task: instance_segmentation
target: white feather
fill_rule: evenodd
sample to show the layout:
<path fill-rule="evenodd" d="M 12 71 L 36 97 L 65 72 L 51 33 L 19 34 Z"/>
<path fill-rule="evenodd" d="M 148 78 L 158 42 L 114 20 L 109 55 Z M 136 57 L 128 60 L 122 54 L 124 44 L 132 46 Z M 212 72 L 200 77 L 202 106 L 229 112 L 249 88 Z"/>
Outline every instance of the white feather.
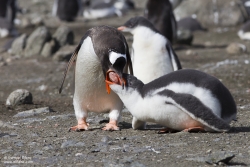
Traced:
<path fill-rule="evenodd" d="M 134 51 L 132 56 L 133 58 L 133 65 L 134 75 L 143 82 L 147 83 L 155 79 L 173 71 L 175 71 L 174 70 L 170 57 L 172 55 L 168 55 L 166 48 L 167 41 L 163 36 L 159 34 L 154 32 L 148 28 L 146 27 L 140 26 L 131 31 L 131 32 L 134 36 L 133 45 L 132 43 L 133 49 Z"/>
<path fill-rule="evenodd" d="M 119 96 L 127 108 L 136 119 L 136 124 L 138 121 L 150 122 L 157 123 L 172 129 L 181 130 L 191 127 L 194 127 L 203 126 L 202 124 L 194 119 L 185 112 L 180 108 L 175 105 L 170 104 L 166 104 L 166 101 L 173 102 L 174 102 L 171 98 L 163 97 L 158 95 L 150 96 L 149 96 L 142 98 L 140 94 L 129 87 L 128 90 L 121 90 L 121 86 L 117 85 L 111 85 L 111 89 L 115 91 Z"/>
<path fill-rule="evenodd" d="M 92 41 L 90 37 L 87 37 L 84 41 L 78 53 L 76 64 L 75 73 L 75 87 L 74 100 L 73 98 L 74 103 L 75 113 L 77 118 L 81 118 L 82 116 L 86 115 L 88 111 L 99 112 L 110 112 L 110 116 L 113 119 L 118 120 L 120 116 L 120 112 L 123 108 L 123 104 L 120 99 L 112 90 L 110 94 L 107 94 L 105 86 L 105 80 L 99 58 L 97 56 L 94 50 Z"/>
<path fill-rule="evenodd" d="M 109 61 L 110 59 L 111 64 L 114 64 L 118 58 L 122 57 L 126 59 L 126 55 L 125 54 L 121 54 L 114 52 L 110 52 L 109 57 Z"/>
<path fill-rule="evenodd" d="M 111 85 L 111 89 L 117 93 L 127 108 L 135 118 L 133 118 L 133 128 L 138 124 L 136 123 L 141 123 L 139 126 L 142 125 L 142 121 L 147 122 L 153 122 L 167 127 L 173 129 L 179 130 L 183 130 L 192 127 L 204 127 L 205 130 L 210 131 L 222 131 L 210 125 L 209 125 L 203 120 L 195 117 L 194 115 L 178 104 L 170 97 L 165 97 L 155 94 L 167 88 L 158 89 L 157 91 L 149 93 L 149 95 L 143 98 L 141 96 L 138 92 L 131 88 L 129 88 L 126 90 L 122 90 L 120 85 Z M 209 93 L 205 90 L 199 90 L 194 94 L 200 97 L 200 93 Z M 183 90 L 179 91 L 189 93 L 193 91 L 188 92 Z M 167 101 L 171 104 L 166 104 Z M 192 86 L 189 87 L 192 88 Z"/>

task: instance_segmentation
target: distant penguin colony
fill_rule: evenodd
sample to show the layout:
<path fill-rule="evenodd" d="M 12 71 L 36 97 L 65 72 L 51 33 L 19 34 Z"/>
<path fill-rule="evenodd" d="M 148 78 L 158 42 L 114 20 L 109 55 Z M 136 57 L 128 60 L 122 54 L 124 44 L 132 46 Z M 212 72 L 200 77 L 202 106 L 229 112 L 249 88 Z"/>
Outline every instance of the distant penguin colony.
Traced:
<path fill-rule="evenodd" d="M 239 38 L 243 40 L 250 40 L 250 20 L 248 21 L 242 25 L 237 34 L 238 34 Z"/>
<path fill-rule="evenodd" d="M 124 84 L 121 78 L 125 67 L 129 66 L 129 70 L 133 75 L 133 71 L 128 46 L 124 36 L 119 31 L 112 27 L 106 26 L 97 26 L 88 30 L 75 50 L 71 58 L 65 71 L 64 77 L 59 92 L 61 92 L 64 80 L 68 70 L 75 60 L 76 61 L 75 74 L 75 90 L 73 102 L 76 117 L 79 124 L 69 129 L 73 131 L 88 130 L 89 126 L 86 121 L 89 111 L 100 113 L 108 111 L 110 120 L 108 124 L 102 130 L 119 130 L 118 123 L 123 106 L 123 103 L 117 95 L 107 87 L 105 80 L 106 74 L 111 70 L 120 75 L 120 83 Z"/>
<path fill-rule="evenodd" d="M 159 78 L 147 84 L 145 84 L 132 75 L 126 74 L 123 75 L 123 79 L 126 84 L 124 89 L 120 83 L 115 80 L 116 76 L 115 72 L 110 71 L 106 81 L 110 86 L 110 87 L 121 99 L 127 108 L 136 119 L 138 124 L 133 124 L 133 129 L 137 129 L 141 128 L 140 122 L 153 122 L 162 125 L 166 127 L 165 131 L 177 130 L 180 131 L 197 131 L 220 132 L 227 132 L 230 128 L 229 124 L 234 118 L 235 120 L 237 111 L 235 102 L 230 92 L 218 79 L 200 71 L 188 69 L 176 71 Z"/>
<path fill-rule="evenodd" d="M 186 17 L 181 19 L 177 22 L 178 28 L 178 29 L 182 29 L 192 31 L 190 32 L 201 31 L 207 31 L 207 29 L 202 26 L 197 19 L 190 17 Z"/>
<path fill-rule="evenodd" d="M 176 40 L 177 36 L 177 25 L 175 17 L 173 13 L 172 6 L 169 0 L 148 0 L 147 2 L 144 16 L 155 26 L 157 30 L 167 38 L 172 43 Z"/>
<path fill-rule="evenodd" d="M 14 24 L 14 20 L 16 16 L 17 11 L 16 0 L 1 0 L 0 3 L 0 37 L 3 38 L 12 35 L 14 36 L 18 34 L 17 33 L 15 30 Z"/>

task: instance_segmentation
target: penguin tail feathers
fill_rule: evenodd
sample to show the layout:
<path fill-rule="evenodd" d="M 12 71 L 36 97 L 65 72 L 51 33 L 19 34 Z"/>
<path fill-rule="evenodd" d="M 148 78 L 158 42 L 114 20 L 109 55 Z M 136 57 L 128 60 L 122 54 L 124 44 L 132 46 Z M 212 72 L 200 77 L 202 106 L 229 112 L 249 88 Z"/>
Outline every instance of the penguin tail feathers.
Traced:
<path fill-rule="evenodd" d="M 59 95 L 62 91 L 64 82 L 67 74 L 72 65 L 76 60 L 78 52 L 81 46 L 82 45 L 78 45 L 71 57 L 68 63 L 64 72 L 63 78 L 61 82 L 61 85 L 59 89 Z"/>

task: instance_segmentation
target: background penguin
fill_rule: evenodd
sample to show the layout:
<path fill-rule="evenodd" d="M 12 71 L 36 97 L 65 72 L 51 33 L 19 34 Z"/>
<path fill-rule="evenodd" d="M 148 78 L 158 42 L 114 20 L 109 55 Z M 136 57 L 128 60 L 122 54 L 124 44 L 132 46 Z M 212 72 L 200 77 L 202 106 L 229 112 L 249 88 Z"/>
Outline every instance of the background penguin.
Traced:
<path fill-rule="evenodd" d="M 134 74 L 137 77 L 145 83 L 147 83 L 170 72 L 178 70 L 182 68 L 178 58 L 173 49 L 169 41 L 161 34 L 155 28 L 152 23 L 149 22 L 146 18 L 142 17 L 134 17 L 127 21 L 124 25 L 119 27 L 118 30 L 125 32 L 129 32 L 133 35 L 132 54 L 132 60 L 133 64 Z"/>
<path fill-rule="evenodd" d="M 248 21 L 242 25 L 237 34 L 238 35 L 240 39 L 245 40 L 250 40 L 250 20 Z"/>
<path fill-rule="evenodd" d="M 82 1 L 80 0 L 54 0 L 53 8 L 52 11 L 52 15 L 55 16 L 56 16 L 61 20 L 71 22 L 69 21 L 74 21 L 74 20 L 80 12 L 81 14 L 82 12 Z"/>
<path fill-rule="evenodd" d="M 179 6 L 183 0 L 170 0 L 170 1 L 172 5 L 173 10 Z"/>
<path fill-rule="evenodd" d="M 186 17 L 181 19 L 177 22 L 178 28 L 179 29 L 183 29 L 188 30 L 192 32 L 199 31 L 207 31 L 207 29 L 202 26 L 198 20 L 192 17 Z"/>
<path fill-rule="evenodd" d="M 146 83 L 150 82 L 155 79 L 173 71 L 178 70 L 182 68 L 180 62 L 171 45 L 167 38 L 165 37 L 156 30 L 152 23 L 149 22 L 146 18 L 142 17 L 134 17 L 129 20 L 122 26 L 117 29 L 121 31 L 133 33 L 132 56 L 134 75 L 143 82 Z M 140 124 L 136 122 L 137 121 L 133 117 L 133 123 Z M 146 126 L 141 122 L 140 122 L 141 126 Z"/>
<path fill-rule="evenodd" d="M 91 0 L 84 10 L 83 15 L 85 19 L 95 19 L 108 17 L 115 16 L 121 16 L 126 12 L 129 10 L 134 9 L 134 2 L 131 0 Z"/>
<path fill-rule="evenodd" d="M 191 45 L 194 37 L 193 32 L 198 31 L 207 31 L 207 29 L 203 27 L 202 26 L 196 18 L 190 17 L 186 17 L 181 19 L 177 22 L 178 31 L 177 29 L 177 37 L 176 44 L 182 44 Z"/>
<path fill-rule="evenodd" d="M 122 77 L 122 73 L 126 64 L 128 65 L 131 72 L 133 74 L 132 66 L 129 51 L 129 49 L 124 36 L 118 31 L 115 28 L 107 26 L 98 26 L 88 30 L 75 50 L 70 61 L 69 62 L 65 72 L 61 87 L 59 92 L 61 92 L 64 80 L 68 70 L 72 64 L 76 61 L 75 74 L 75 91 L 74 95 L 73 102 L 75 113 L 78 123 L 78 125 L 70 128 L 70 130 L 78 131 L 81 130 L 88 130 L 88 125 L 86 121 L 87 115 L 89 111 L 96 112 L 109 112 L 110 122 L 102 130 L 117 130 L 119 129 L 117 125 L 120 115 L 120 113 L 123 108 L 123 104 L 119 97 L 112 91 L 107 93 L 105 89 L 106 86 L 105 81 L 105 77 L 108 70 L 113 70 L 120 75 L 120 79 Z"/>
<path fill-rule="evenodd" d="M 172 10 L 172 6 L 169 0 L 148 0 L 146 5 L 146 9 L 145 10 L 144 15 L 155 27 L 158 31 L 162 34 L 172 43 L 176 40 L 177 34 L 177 25 L 176 20 L 174 14 Z"/>
<path fill-rule="evenodd" d="M 1 0 L 0 3 L 0 37 L 6 37 L 10 35 L 12 36 L 16 36 L 17 34 L 17 32 L 14 26 L 14 19 L 15 21 L 17 11 L 16 0 Z"/>
<path fill-rule="evenodd" d="M 124 74 L 123 78 L 126 84 L 124 89 L 116 80 L 117 75 L 114 71 L 109 73 L 106 81 L 114 92 L 118 94 L 124 104 L 134 117 L 139 121 L 152 122 L 162 125 L 173 130 L 182 130 L 189 131 L 191 130 L 224 132 L 229 130 L 230 128 L 229 124 L 231 120 L 236 118 L 236 113 L 237 111 L 235 102 L 229 91 L 218 79 L 200 71 L 188 69 L 176 71 L 159 78 L 147 84 L 145 84 L 132 75 Z M 135 123 L 132 128 L 136 129 L 139 127 Z"/>

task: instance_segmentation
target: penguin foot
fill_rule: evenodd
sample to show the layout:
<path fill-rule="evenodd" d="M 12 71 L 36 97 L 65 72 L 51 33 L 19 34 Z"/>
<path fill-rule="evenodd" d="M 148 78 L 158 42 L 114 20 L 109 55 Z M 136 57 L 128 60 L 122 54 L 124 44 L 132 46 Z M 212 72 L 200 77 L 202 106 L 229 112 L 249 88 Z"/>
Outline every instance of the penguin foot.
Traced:
<path fill-rule="evenodd" d="M 106 126 L 101 129 L 103 130 L 112 131 L 116 130 L 120 130 L 120 129 L 117 125 L 117 121 L 112 120 L 111 119 L 109 123 L 105 125 Z"/>
<path fill-rule="evenodd" d="M 179 131 L 172 129 L 168 128 L 164 128 L 166 129 L 163 129 L 159 131 L 158 130 L 158 134 L 169 133 L 174 133 Z"/>
<path fill-rule="evenodd" d="M 205 132 L 205 129 L 202 127 L 192 127 L 190 128 L 185 129 L 182 131 L 187 132 Z"/>
<path fill-rule="evenodd" d="M 88 123 L 84 120 L 80 120 L 82 121 L 78 121 L 78 125 L 74 126 L 70 128 L 69 127 L 69 131 L 74 131 L 79 132 L 83 130 L 88 130 L 89 123 Z"/>

